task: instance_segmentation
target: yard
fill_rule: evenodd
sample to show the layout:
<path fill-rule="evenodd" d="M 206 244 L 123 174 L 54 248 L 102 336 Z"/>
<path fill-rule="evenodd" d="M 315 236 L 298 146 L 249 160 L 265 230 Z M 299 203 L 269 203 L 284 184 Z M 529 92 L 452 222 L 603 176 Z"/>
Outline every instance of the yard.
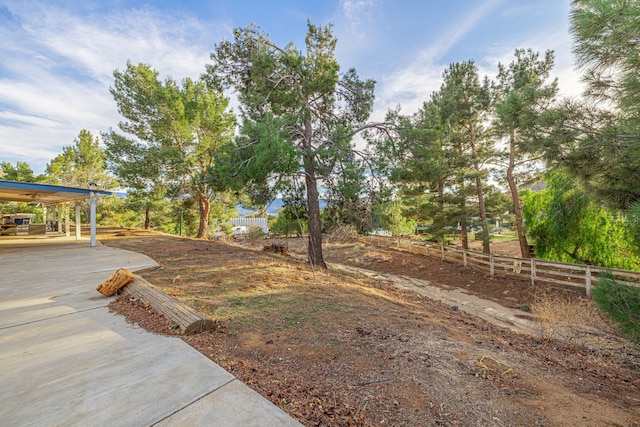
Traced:
<path fill-rule="evenodd" d="M 269 253 L 261 249 L 274 241 L 234 244 L 174 237 L 137 230 L 99 230 L 99 239 L 103 244 L 144 253 L 156 260 L 162 267 L 141 272 L 142 277 L 222 324 L 218 331 L 181 338 L 306 425 L 392 425 L 413 426 L 436 425 L 479 425 L 628 426 L 640 424 L 640 381 L 637 348 L 622 339 L 579 292 L 563 289 L 538 289 L 507 279 L 492 279 L 482 272 L 433 258 L 342 241 L 327 242 L 325 253 L 328 262 L 360 267 L 376 272 L 419 278 L 446 289 L 456 288 L 511 308 L 521 308 L 522 316 L 539 321 L 539 331 L 531 335 L 515 333 L 429 298 L 398 288 L 393 282 L 336 271 L 318 271 L 296 258 L 304 255 L 304 240 L 292 239 L 285 242 L 292 257 Z M 155 333 L 177 334 L 171 325 L 138 302 L 120 299 L 111 308 Z"/>

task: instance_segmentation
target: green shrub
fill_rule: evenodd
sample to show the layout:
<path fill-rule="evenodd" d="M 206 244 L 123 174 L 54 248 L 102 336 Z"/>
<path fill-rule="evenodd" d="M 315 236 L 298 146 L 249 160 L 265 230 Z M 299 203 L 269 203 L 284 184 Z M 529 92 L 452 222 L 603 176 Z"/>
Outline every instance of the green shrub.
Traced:
<path fill-rule="evenodd" d="M 265 233 L 264 232 L 260 226 L 249 226 L 247 230 L 247 238 L 253 243 L 257 242 L 256 241 L 265 237 Z"/>
<path fill-rule="evenodd" d="M 592 295 L 593 299 L 599 308 L 610 316 L 619 326 L 621 332 L 637 344 L 640 344 L 640 288 L 623 284 L 617 281 L 612 273 L 608 272 L 604 272 L 600 276 L 599 280 L 592 290 Z"/>
<path fill-rule="evenodd" d="M 271 233 L 277 236 L 284 236 L 289 237 L 289 235 L 294 234 L 300 236 L 307 232 L 307 226 L 306 221 L 302 220 L 288 218 L 284 210 L 280 210 L 276 218 L 269 220 L 269 228 Z"/>

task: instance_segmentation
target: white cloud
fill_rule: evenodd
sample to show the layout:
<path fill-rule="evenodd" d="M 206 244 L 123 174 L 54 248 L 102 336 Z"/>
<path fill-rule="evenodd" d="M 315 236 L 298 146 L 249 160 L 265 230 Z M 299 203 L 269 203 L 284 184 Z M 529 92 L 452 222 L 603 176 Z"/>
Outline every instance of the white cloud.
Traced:
<path fill-rule="evenodd" d="M 399 69 L 384 76 L 380 81 L 379 89 L 377 93 L 376 106 L 372 119 L 377 120 L 382 119 L 389 108 L 395 108 L 399 105 L 403 114 L 412 114 L 422 107 L 423 103 L 428 100 L 432 92 L 438 89 L 441 84 L 441 77 L 443 69 L 441 66 L 424 62 L 420 62 L 405 68 Z"/>
<path fill-rule="evenodd" d="M 202 73 L 215 44 L 229 28 L 223 23 L 204 23 L 194 18 L 177 14 L 160 14 L 152 9 L 114 10 L 107 14 L 76 14 L 75 10 L 63 10 L 51 5 L 18 3 L 8 6 L 13 18 L 10 26 L 0 29 L 2 65 L 0 69 L 0 140 L 3 146 L 3 161 L 27 161 L 37 174 L 43 172 L 47 162 L 62 151 L 63 146 L 70 145 L 82 129 L 88 129 L 97 136 L 100 132 L 116 126 L 120 118 L 109 90 L 113 82 L 112 72 L 116 69 L 124 69 L 127 61 L 148 63 L 160 72 L 162 77 L 171 76 L 177 80 L 187 77 L 197 78 Z"/>
<path fill-rule="evenodd" d="M 422 55 L 434 62 L 439 60 L 471 30 L 484 18 L 497 7 L 496 6 L 504 0 L 485 0 L 479 4 L 469 13 L 464 16 L 460 22 L 451 22 L 449 28 L 451 29 L 440 35 L 437 39 Z"/>
<path fill-rule="evenodd" d="M 459 43 L 484 19 L 497 9 L 503 0 L 486 0 L 461 18 L 459 24 L 451 25 L 452 29 L 439 35 L 435 41 L 411 58 L 406 65 L 390 70 L 379 77 L 375 111 L 372 118 L 377 120 L 383 117 L 387 109 L 401 104 L 403 114 L 410 114 L 418 110 L 431 94 L 439 88 L 442 82 L 442 74 L 448 64 L 444 59 L 451 50 Z M 531 48 L 543 54 L 548 48 L 555 52 L 555 66 L 551 76 L 559 78 L 561 96 L 579 96 L 582 90 L 582 85 L 579 80 L 579 75 L 574 71 L 567 15 L 552 24 L 546 25 L 543 16 L 540 25 L 532 34 L 516 35 L 509 37 L 502 37 L 500 44 L 487 44 L 484 48 L 484 52 L 478 52 L 475 58 L 481 76 L 495 77 L 498 63 L 509 64 L 513 59 L 513 53 L 516 48 Z M 511 18 L 516 15 L 530 16 L 534 12 L 544 15 L 539 9 L 528 7 L 515 7 L 503 8 L 501 12 Z"/>
<path fill-rule="evenodd" d="M 377 5 L 377 0 L 341 0 L 340 5 L 350 31 L 352 35 L 361 38 L 365 37 L 365 30 L 372 17 L 372 11 Z"/>
<path fill-rule="evenodd" d="M 573 55 L 571 49 L 571 39 L 568 29 L 568 23 L 564 20 L 561 25 L 525 37 L 510 39 L 510 43 L 506 43 L 493 47 L 479 60 L 482 72 L 493 78 L 497 72 L 497 63 L 507 65 L 513 61 L 515 49 L 525 49 L 529 48 L 540 53 L 541 58 L 547 50 L 553 50 L 555 62 L 551 74 L 551 78 L 557 77 L 559 81 L 560 96 L 579 97 L 582 93 L 584 86 L 581 81 L 580 73 L 575 68 Z"/>
<path fill-rule="evenodd" d="M 503 0 L 485 0 L 463 17 L 460 22 L 450 26 L 451 30 L 443 33 L 435 41 L 411 58 L 406 65 L 387 72 L 379 79 L 379 88 L 377 94 L 376 108 L 373 115 L 373 119 L 380 120 L 389 108 L 394 108 L 400 104 L 403 114 L 411 114 L 417 111 L 430 96 L 435 91 L 439 88 L 442 82 L 442 73 L 447 65 L 442 62 L 442 58 L 485 17 Z"/>

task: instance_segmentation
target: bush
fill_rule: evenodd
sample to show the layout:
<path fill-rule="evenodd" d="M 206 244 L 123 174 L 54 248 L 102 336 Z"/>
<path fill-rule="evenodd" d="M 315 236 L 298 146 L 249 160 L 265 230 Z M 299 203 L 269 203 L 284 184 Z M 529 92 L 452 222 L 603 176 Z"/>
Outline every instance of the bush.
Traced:
<path fill-rule="evenodd" d="M 250 242 L 255 243 L 256 241 L 265 237 L 265 233 L 264 232 L 260 226 L 249 226 L 247 230 L 247 238 L 248 238 Z"/>
<path fill-rule="evenodd" d="M 610 316 L 619 326 L 621 332 L 637 344 L 640 344 L 640 288 L 623 284 L 615 280 L 615 276 L 609 272 L 602 273 L 597 283 L 592 290 L 592 295 L 593 299 L 599 308 Z"/>
<path fill-rule="evenodd" d="M 284 236 L 289 237 L 289 235 L 294 234 L 299 237 L 307 232 L 307 223 L 303 220 L 289 219 L 284 211 L 281 210 L 275 219 L 269 220 L 269 228 L 272 234 L 279 236 Z"/>
<path fill-rule="evenodd" d="M 330 240 L 342 242 L 351 242 L 357 240 L 358 236 L 357 230 L 356 230 L 355 226 L 351 225 L 342 225 L 334 228 L 327 236 Z"/>
<path fill-rule="evenodd" d="M 403 211 L 403 206 L 398 202 L 391 202 L 383 205 L 378 208 L 378 214 L 380 221 L 380 225 L 391 232 L 393 236 L 402 236 L 414 234 L 418 224 L 413 220 L 404 216 Z"/>

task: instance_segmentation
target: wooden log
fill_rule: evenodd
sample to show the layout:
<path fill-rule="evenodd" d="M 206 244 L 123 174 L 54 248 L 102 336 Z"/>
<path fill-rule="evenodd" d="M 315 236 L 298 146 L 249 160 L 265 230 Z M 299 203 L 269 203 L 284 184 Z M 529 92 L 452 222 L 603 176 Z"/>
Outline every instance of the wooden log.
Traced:
<path fill-rule="evenodd" d="M 139 276 L 135 275 L 134 279 L 120 290 L 120 295 L 136 298 L 145 304 L 149 304 L 155 311 L 161 314 L 170 321 L 178 325 L 185 335 L 190 335 L 214 329 L 218 327 L 218 323 L 207 318 L 188 306 L 174 299 Z"/>
<path fill-rule="evenodd" d="M 124 268 L 120 268 L 111 276 L 97 287 L 96 290 L 106 296 L 112 296 L 121 288 L 134 279 L 134 274 Z"/>

